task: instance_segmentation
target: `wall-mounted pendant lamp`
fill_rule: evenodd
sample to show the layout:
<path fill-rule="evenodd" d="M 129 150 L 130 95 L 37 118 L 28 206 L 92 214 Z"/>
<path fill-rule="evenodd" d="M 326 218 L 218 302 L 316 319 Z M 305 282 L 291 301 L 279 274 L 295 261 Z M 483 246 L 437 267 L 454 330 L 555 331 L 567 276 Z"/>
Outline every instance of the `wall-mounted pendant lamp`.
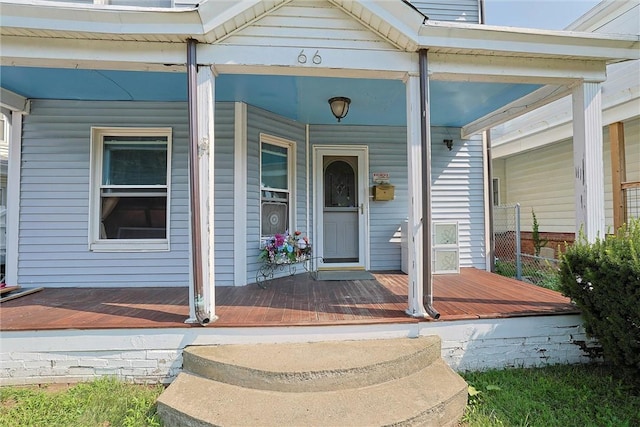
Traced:
<path fill-rule="evenodd" d="M 333 114 L 339 122 L 346 116 L 349 110 L 349 106 L 351 101 L 350 98 L 344 97 L 333 97 L 328 100 Z"/>

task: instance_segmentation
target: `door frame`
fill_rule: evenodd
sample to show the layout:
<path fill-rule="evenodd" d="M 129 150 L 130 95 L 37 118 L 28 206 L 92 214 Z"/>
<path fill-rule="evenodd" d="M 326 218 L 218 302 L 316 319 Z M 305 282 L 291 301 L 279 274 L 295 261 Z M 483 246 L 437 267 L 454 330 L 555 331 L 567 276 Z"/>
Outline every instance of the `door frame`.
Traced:
<path fill-rule="evenodd" d="M 313 149 L 313 173 L 314 233 L 315 237 L 314 248 L 314 255 L 317 259 L 317 270 L 370 270 L 369 235 L 369 164 L 368 145 L 315 145 Z M 323 263 L 324 241 L 324 222 L 323 218 L 324 192 L 324 156 L 355 156 L 358 160 L 358 197 L 361 207 L 358 221 L 359 227 L 359 261 L 350 263 Z"/>

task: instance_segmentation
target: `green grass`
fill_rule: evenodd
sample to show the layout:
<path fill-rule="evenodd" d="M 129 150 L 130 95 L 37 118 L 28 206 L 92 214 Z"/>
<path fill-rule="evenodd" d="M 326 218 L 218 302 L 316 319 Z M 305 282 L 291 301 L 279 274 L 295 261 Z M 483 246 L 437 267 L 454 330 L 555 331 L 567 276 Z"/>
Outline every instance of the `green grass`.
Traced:
<path fill-rule="evenodd" d="M 0 392 L 0 425 L 4 427 L 46 427 L 50 426 L 115 427 L 162 426 L 156 411 L 155 400 L 163 390 L 163 386 L 148 386 L 127 384 L 112 378 L 103 378 L 92 382 L 78 384 L 68 388 L 56 386 L 44 387 L 1 387 Z"/>
<path fill-rule="evenodd" d="M 463 377 L 478 393 L 470 397 L 462 425 L 466 427 L 512 426 L 569 427 L 609 426 L 614 427 L 631 427 L 640 425 L 640 395 L 636 384 L 635 392 L 630 384 L 615 378 L 611 371 L 603 367 L 594 365 L 573 365 L 528 369 L 514 369 L 464 373 Z M 7 427 L 68 427 L 111 427 L 162 426 L 156 411 L 155 400 L 163 390 L 163 386 L 148 386 L 125 384 L 109 377 L 89 383 L 80 384 L 67 388 L 53 387 L 1 387 L 0 426 Z"/>
<path fill-rule="evenodd" d="M 608 368 L 595 365 L 566 365 L 532 369 L 514 369 L 464 373 L 463 376 L 470 385 L 470 396 L 464 420 L 469 427 L 500 426 L 582 427 L 593 426 L 631 427 L 640 425 L 640 395 L 636 384 L 635 392 L 633 385 L 616 378 Z"/>

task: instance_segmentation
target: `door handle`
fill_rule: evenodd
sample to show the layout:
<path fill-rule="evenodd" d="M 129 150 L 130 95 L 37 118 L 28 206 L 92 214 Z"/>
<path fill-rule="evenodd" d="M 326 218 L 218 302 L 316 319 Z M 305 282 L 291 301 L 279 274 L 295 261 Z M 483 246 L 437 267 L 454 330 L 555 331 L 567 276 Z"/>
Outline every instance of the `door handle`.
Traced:
<path fill-rule="evenodd" d="M 364 214 L 364 204 L 362 203 L 361 202 L 360 207 L 361 214 Z"/>

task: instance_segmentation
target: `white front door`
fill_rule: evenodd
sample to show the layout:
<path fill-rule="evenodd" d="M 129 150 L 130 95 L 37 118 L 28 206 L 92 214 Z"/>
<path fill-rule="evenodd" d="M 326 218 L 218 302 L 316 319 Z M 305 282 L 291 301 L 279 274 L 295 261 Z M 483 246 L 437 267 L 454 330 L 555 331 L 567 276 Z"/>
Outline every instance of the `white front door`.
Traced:
<path fill-rule="evenodd" d="M 319 260 L 319 269 L 368 269 L 368 234 L 367 230 L 368 194 L 368 154 L 366 146 L 321 146 L 314 149 L 316 233 L 315 253 Z"/>

